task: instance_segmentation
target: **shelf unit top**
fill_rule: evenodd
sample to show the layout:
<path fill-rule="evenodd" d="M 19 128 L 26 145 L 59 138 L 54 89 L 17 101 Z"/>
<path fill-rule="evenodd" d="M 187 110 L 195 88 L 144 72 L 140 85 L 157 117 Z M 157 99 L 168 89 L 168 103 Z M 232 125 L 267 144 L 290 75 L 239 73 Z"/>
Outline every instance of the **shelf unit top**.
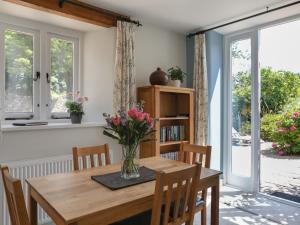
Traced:
<path fill-rule="evenodd" d="M 187 93 L 194 92 L 194 89 L 190 88 L 176 87 L 169 86 L 157 85 L 153 85 L 149 86 L 139 87 L 139 89 L 151 89 L 153 88 L 158 90 L 159 91 L 164 92 L 181 93 Z"/>
<path fill-rule="evenodd" d="M 159 120 L 187 120 L 190 118 L 186 116 L 179 116 L 177 117 L 160 117 Z"/>
<path fill-rule="evenodd" d="M 183 142 L 184 143 L 188 143 L 188 141 L 169 141 L 161 143 L 160 142 L 160 146 L 165 146 L 174 145 L 181 144 Z"/>

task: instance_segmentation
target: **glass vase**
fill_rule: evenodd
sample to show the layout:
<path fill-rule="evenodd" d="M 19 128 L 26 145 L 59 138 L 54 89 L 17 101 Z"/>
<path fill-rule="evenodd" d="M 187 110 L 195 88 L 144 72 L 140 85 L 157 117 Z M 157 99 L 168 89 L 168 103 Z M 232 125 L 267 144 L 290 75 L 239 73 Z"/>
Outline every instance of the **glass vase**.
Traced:
<path fill-rule="evenodd" d="M 139 166 L 137 162 L 137 152 L 138 146 L 136 145 L 132 146 L 128 145 L 123 145 L 122 148 L 122 158 L 121 177 L 124 179 L 131 179 L 140 177 L 139 170 Z"/>

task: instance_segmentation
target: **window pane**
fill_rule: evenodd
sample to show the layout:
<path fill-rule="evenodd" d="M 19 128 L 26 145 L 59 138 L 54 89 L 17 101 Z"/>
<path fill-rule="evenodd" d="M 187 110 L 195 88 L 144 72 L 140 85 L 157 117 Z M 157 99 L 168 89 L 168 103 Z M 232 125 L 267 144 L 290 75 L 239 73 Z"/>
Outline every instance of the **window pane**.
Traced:
<path fill-rule="evenodd" d="M 51 111 L 52 113 L 63 112 L 68 112 L 65 106 L 65 102 L 73 96 L 69 94 L 73 92 L 73 54 L 74 44 L 72 41 L 68 41 L 56 38 L 51 38 L 50 42 L 51 62 L 51 72 L 50 93 L 52 106 Z"/>
<path fill-rule="evenodd" d="M 251 175 L 251 103 L 251 88 L 252 84 L 251 77 L 251 39 L 246 39 L 244 40 L 240 40 L 232 43 L 231 47 L 231 51 L 232 85 L 232 147 L 231 162 L 232 174 L 239 176 L 246 177 L 250 177 Z"/>
<path fill-rule="evenodd" d="M 5 48 L 5 103 L 4 108 L 5 112 L 33 112 L 33 45 L 33 37 L 32 35 L 10 30 L 6 30 L 4 34 Z"/>

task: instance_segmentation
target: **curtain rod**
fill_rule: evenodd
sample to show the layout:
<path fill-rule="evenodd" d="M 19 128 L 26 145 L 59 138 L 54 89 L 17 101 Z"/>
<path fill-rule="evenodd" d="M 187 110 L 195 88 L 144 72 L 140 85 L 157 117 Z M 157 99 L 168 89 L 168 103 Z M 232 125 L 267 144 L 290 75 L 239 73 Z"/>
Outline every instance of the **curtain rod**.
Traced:
<path fill-rule="evenodd" d="M 59 0 L 58 5 L 62 8 L 65 3 L 73 4 L 73 5 L 84 8 L 95 11 L 96 12 L 100 13 L 105 14 L 114 18 L 117 20 L 125 21 L 131 23 L 132 23 L 138 26 L 138 27 L 143 25 L 137 20 L 131 20 L 130 17 L 125 16 L 115 13 L 112 12 L 107 10 L 96 8 L 98 7 L 94 7 L 85 3 L 77 2 L 75 2 L 71 0 Z"/>
<path fill-rule="evenodd" d="M 210 28 L 193 33 L 188 34 L 187 37 L 189 37 L 189 38 L 199 34 L 203 34 L 209 31 L 217 29 L 223 27 L 240 22 L 246 20 L 263 15 L 269 13 L 286 8 L 292 6 L 296 5 L 300 3 L 300 1 L 296 1 L 279 7 L 277 7 L 273 9 L 269 9 L 269 7 L 267 6 L 265 11 L 252 15 L 246 17 L 233 21 L 223 24 Z"/>

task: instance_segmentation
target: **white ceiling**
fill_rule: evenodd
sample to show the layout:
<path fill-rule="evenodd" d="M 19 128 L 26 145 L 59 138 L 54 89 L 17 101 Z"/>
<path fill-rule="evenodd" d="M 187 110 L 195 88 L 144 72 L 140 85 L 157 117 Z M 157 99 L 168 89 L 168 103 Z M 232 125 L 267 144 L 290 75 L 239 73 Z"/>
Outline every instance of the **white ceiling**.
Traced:
<path fill-rule="evenodd" d="M 122 13 L 126 15 L 129 15 L 142 21 L 143 22 L 155 24 L 169 28 L 175 31 L 187 33 L 197 28 L 206 28 L 218 24 L 247 15 L 264 10 L 268 5 L 271 8 L 280 4 L 285 4 L 292 1 L 284 0 L 87 0 L 85 1 L 97 6 L 102 7 Z M 276 15 L 274 19 L 278 18 Z"/>
<path fill-rule="evenodd" d="M 259 12 L 265 10 L 267 5 L 271 8 L 292 2 L 297 0 L 81 0 L 91 4 L 123 14 L 139 20 L 143 23 L 157 25 L 181 33 L 187 33 L 197 29 L 208 28 L 226 22 Z M 0 0 L 0 13 L 17 16 L 70 28 L 85 31 L 99 29 L 99 27 L 48 13 L 35 10 L 9 3 Z M 231 32 L 235 30 L 257 25 L 300 13 L 300 5 L 292 7 L 276 12 L 240 23 L 218 30 L 223 33 Z"/>

